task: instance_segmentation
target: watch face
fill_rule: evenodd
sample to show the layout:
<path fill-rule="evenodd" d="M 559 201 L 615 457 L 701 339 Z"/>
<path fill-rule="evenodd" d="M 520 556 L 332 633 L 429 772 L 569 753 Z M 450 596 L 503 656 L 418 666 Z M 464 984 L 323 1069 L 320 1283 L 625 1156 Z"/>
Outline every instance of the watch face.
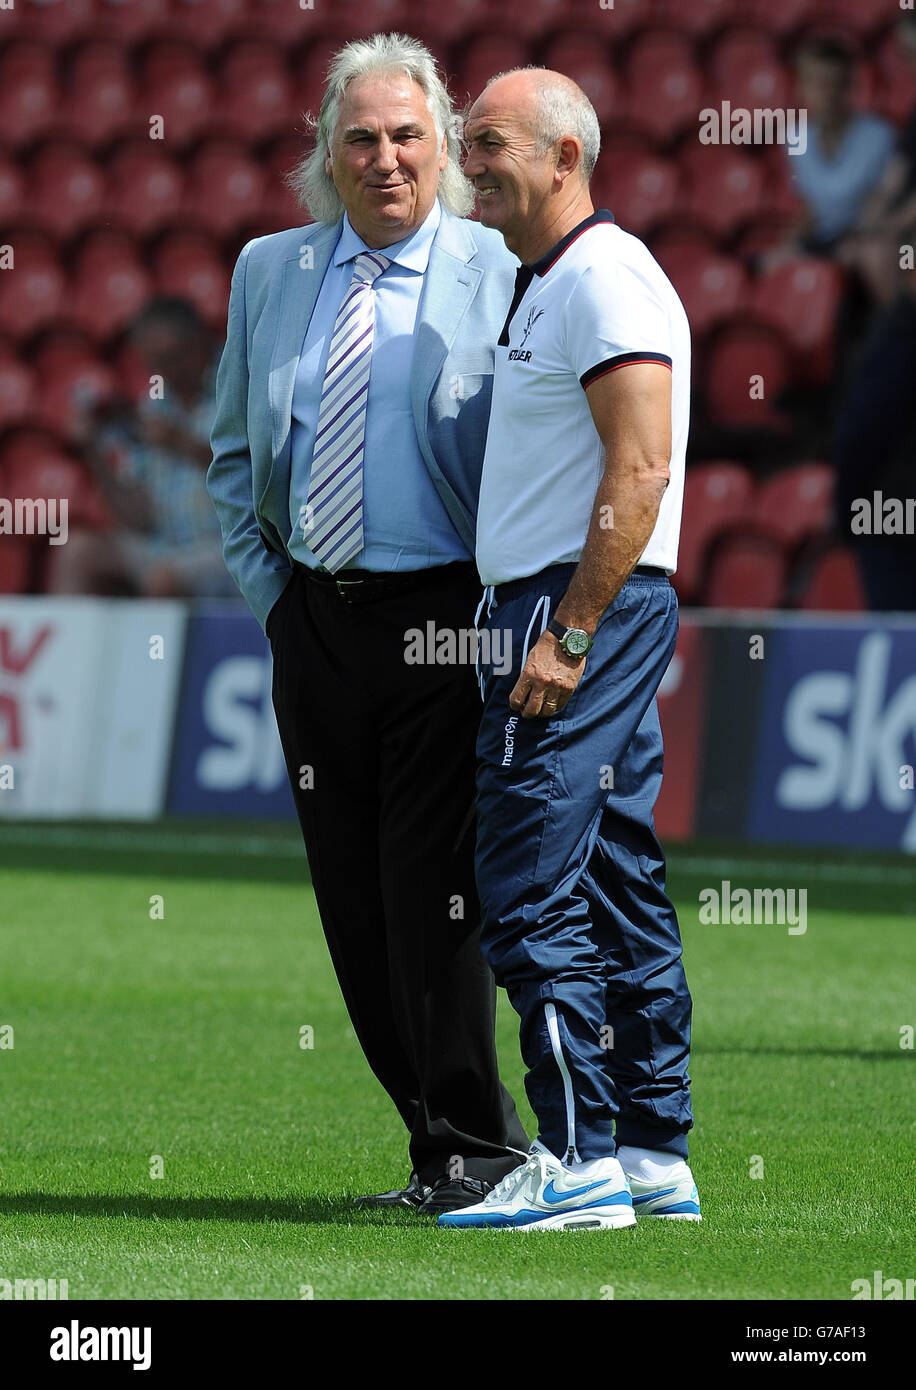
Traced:
<path fill-rule="evenodd" d="M 573 656 L 581 656 L 588 652 L 591 643 L 587 633 L 577 629 L 570 629 L 566 635 L 564 643 L 567 653 Z"/>

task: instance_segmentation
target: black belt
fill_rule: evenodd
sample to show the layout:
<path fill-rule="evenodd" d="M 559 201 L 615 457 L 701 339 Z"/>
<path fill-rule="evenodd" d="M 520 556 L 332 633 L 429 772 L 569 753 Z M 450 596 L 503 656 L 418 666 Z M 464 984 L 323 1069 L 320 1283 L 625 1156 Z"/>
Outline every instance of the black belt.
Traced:
<path fill-rule="evenodd" d="M 471 580 L 478 582 L 476 566 L 472 561 L 457 561 L 446 565 L 429 567 L 408 571 L 379 572 L 356 569 L 346 569 L 333 574 L 325 570 L 313 569 L 295 561 L 294 570 L 316 586 L 323 588 L 349 603 L 373 602 L 413 590 L 424 589 L 444 583 Z"/>

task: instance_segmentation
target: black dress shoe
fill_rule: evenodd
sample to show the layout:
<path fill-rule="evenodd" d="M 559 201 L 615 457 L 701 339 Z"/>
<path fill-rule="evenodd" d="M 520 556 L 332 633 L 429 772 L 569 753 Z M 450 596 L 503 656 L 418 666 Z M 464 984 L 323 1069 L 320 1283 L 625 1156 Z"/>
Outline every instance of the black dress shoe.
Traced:
<path fill-rule="evenodd" d="M 462 1209 L 479 1203 L 493 1190 L 494 1184 L 480 1178 L 467 1176 L 462 1179 L 450 1179 L 445 1175 L 436 1180 L 430 1193 L 417 1208 L 419 1214 L 439 1217 L 441 1213 Z"/>
<path fill-rule="evenodd" d="M 402 1207 L 416 1211 L 432 1191 L 431 1187 L 421 1182 L 415 1171 L 411 1175 L 407 1188 L 391 1190 L 383 1193 L 360 1196 L 355 1199 L 355 1204 L 376 1207 Z"/>

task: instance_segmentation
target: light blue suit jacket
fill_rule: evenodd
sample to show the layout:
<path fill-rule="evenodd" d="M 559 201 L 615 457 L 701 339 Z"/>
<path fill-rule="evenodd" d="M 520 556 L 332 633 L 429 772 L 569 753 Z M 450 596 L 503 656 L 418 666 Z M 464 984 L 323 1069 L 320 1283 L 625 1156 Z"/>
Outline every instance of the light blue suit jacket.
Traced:
<path fill-rule="evenodd" d="M 340 224 L 313 224 L 254 239 L 243 248 L 233 274 L 226 339 L 217 377 L 216 415 L 210 437 L 213 456 L 206 485 L 221 523 L 225 563 L 262 627 L 291 574 L 289 497 L 291 457 L 291 410 L 296 373 L 303 340 L 340 231 Z M 475 545 L 476 512 L 491 398 L 494 348 L 512 298 L 517 260 L 508 252 L 499 233 L 443 211 L 421 290 L 410 382 L 414 424 L 423 459 L 450 518 L 473 556 Z"/>

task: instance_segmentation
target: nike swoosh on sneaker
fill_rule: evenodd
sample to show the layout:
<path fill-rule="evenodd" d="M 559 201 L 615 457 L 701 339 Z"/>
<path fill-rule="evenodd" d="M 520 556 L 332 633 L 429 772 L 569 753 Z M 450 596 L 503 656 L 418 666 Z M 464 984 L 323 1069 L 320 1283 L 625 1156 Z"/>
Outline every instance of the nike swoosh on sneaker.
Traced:
<path fill-rule="evenodd" d="M 638 1196 L 634 1194 L 633 1199 L 634 1204 L 641 1203 L 674 1194 L 677 1190 L 676 1186 L 669 1189 L 650 1193 Z"/>
<path fill-rule="evenodd" d="M 607 1180 L 596 1182 L 577 1189 L 572 1189 L 567 1191 L 557 1192 L 552 1178 L 543 1190 L 542 1197 L 549 1204 L 556 1204 L 571 1199 L 583 1196 L 590 1192 L 607 1185 Z"/>

